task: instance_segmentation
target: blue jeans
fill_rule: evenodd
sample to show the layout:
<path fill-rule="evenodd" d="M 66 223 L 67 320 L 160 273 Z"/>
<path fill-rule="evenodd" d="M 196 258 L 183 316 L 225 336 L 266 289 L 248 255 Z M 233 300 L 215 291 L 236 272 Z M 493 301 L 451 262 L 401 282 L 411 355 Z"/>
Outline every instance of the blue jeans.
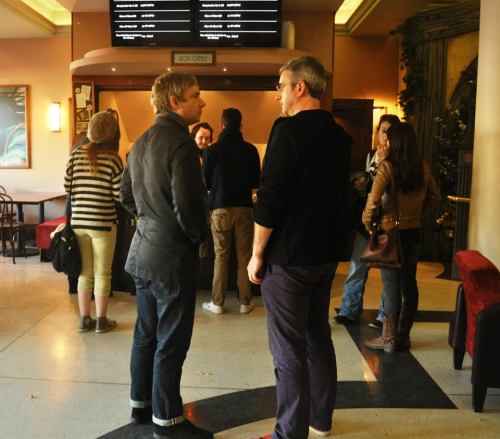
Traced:
<path fill-rule="evenodd" d="M 401 310 L 402 304 L 406 312 L 410 311 L 414 315 L 418 307 L 418 288 L 416 278 L 416 273 L 420 247 L 420 229 L 408 229 L 400 231 L 400 235 L 403 254 L 403 267 L 398 270 L 392 270 L 382 269 L 381 272 L 384 286 L 383 291 L 383 301 L 386 316 L 391 317 L 398 316 Z"/>
<path fill-rule="evenodd" d="M 360 261 L 361 254 L 368 244 L 368 238 L 366 238 L 357 231 L 350 263 L 348 276 L 343 287 L 343 296 L 339 314 L 353 320 L 357 320 L 363 309 L 363 300 L 364 292 L 369 270 L 368 265 Z M 383 321 L 383 306 L 382 303 L 377 316 L 377 320 Z"/>
<path fill-rule="evenodd" d="M 134 333 L 130 367 L 132 384 L 130 402 L 132 407 L 141 408 L 152 406 L 154 423 L 161 426 L 168 426 L 171 419 L 183 417 L 183 404 L 180 392 L 180 384 L 183 364 L 190 344 L 194 319 L 196 292 L 196 281 L 198 268 L 197 257 L 193 254 L 189 265 L 183 264 L 181 272 L 165 276 L 168 280 L 163 282 L 146 280 L 135 278 L 136 287 L 137 317 Z"/>
<path fill-rule="evenodd" d="M 267 318 L 269 343 L 275 367 L 277 402 L 276 424 L 272 439 L 307 439 L 309 425 L 319 430 L 325 431 L 330 430 L 336 397 L 337 383 L 336 357 L 331 337 L 331 331 L 328 321 L 331 283 L 337 266 L 332 263 L 313 267 L 296 267 L 273 265 L 269 266 L 264 277 L 261 290 Z"/>

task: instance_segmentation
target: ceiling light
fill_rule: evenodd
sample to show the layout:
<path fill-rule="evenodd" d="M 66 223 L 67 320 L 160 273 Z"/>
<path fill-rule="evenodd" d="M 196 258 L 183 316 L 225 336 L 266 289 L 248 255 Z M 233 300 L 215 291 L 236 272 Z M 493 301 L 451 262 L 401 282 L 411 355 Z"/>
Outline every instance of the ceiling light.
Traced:
<path fill-rule="evenodd" d="M 335 15 L 335 25 L 342 25 L 347 23 L 358 7 L 362 4 L 364 0 L 344 0 L 342 4 L 337 11 Z"/>

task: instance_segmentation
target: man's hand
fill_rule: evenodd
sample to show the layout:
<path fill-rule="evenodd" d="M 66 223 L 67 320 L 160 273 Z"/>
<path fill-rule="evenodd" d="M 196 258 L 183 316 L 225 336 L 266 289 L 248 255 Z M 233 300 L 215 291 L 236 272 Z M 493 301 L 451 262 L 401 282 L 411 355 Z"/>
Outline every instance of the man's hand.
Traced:
<path fill-rule="evenodd" d="M 263 264 L 263 258 L 253 254 L 247 267 L 249 279 L 252 283 L 259 285 L 262 283 L 261 271 Z"/>

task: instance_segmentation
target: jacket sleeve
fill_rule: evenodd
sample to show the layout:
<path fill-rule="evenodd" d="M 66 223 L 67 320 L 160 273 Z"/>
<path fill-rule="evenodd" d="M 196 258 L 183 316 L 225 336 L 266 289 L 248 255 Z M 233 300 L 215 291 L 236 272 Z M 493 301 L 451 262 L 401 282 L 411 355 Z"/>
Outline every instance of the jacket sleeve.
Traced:
<path fill-rule="evenodd" d="M 252 189 L 258 188 L 260 183 L 261 172 L 260 165 L 260 158 L 257 150 L 255 146 L 252 145 L 253 149 L 252 166 L 251 185 Z"/>
<path fill-rule="evenodd" d="M 208 233 L 207 222 L 207 199 L 206 190 L 202 180 L 201 170 L 197 148 L 191 139 L 183 143 L 173 152 L 171 165 L 172 185 L 172 199 L 174 211 L 178 222 L 183 230 L 193 242 L 200 243 L 204 241 Z"/>
<path fill-rule="evenodd" d="M 204 178 L 207 190 L 210 191 L 212 187 L 213 175 L 213 154 L 209 147 L 203 151 L 203 170 Z"/>
<path fill-rule="evenodd" d="M 372 231 L 375 214 L 382 201 L 382 197 L 386 191 L 391 181 L 391 168 L 388 161 L 384 160 L 379 167 L 366 203 L 366 205 L 362 215 L 362 221 L 365 227 L 368 231 Z"/>
<path fill-rule="evenodd" d="M 120 189 L 120 199 L 121 203 L 128 212 L 135 216 L 138 214 L 133 194 L 128 160 L 122 175 Z"/>
<path fill-rule="evenodd" d="M 255 213 L 255 220 L 259 225 L 269 228 L 273 228 L 278 225 L 283 221 L 290 203 L 293 191 L 293 185 L 294 179 L 297 174 L 298 152 L 298 146 L 294 135 L 287 122 L 282 120 L 278 120 L 273 128 L 271 132 L 269 143 L 266 151 Z"/>

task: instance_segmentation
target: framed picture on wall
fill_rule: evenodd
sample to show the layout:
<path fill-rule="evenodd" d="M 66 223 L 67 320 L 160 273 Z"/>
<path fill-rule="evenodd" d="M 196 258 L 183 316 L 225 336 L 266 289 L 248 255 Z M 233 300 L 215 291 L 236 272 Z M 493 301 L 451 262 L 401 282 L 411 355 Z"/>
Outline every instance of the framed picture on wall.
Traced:
<path fill-rule="evenodd" d="M 0 168 L 6 169 L 13 168 L 30 168 L 30 135 L 29 112 L 29 85 L 0 85 Z"/>

